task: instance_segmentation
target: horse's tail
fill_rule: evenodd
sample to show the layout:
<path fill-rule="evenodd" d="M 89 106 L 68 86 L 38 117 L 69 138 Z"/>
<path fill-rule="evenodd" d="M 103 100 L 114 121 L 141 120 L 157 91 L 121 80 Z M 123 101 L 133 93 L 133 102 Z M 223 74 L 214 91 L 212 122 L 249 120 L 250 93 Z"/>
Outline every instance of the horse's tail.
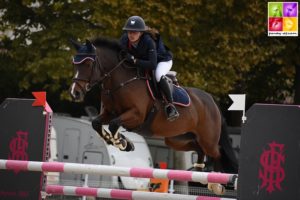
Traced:
<path fill-rule="evenodd" d="M 228 133 L 226 121 L 223 119 L 222 118 L 222 123 L 220 140 L 219 143 L 221 147 L 221 162 L 223 170 L 226 173 L 234 173 L 234 174 L 238 173 L 238 159 L 237 159 L 234 151 L 231 144 Z"/>

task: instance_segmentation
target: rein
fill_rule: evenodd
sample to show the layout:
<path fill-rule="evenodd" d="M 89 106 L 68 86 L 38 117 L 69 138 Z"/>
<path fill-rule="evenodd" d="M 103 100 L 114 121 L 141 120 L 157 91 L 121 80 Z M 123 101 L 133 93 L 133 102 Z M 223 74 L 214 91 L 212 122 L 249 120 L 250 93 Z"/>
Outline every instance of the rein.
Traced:
<path fill-rule="evenodd" d="M 99 81 L 96 82 L 98 83 L 102 83 L 106 78 L 110 77 L 112 72 L 121 66 L 122 66 L 122 65 L 126 59 L 127 58 L 122 59 L 119 63 L 108 72 L 107 73 L 105 72 L 103 67 L 99 59 L 98 60 L 98 56 L 96 56 L 96 61 L 99 61 L 95 63 L 98 63 L 99 65 L 98 64 L 100 71 L 104 73 L 104 74 L 105 75 L 101 76 Z"/>
<path fill-rule="evenodd" d="M 108 95 L 113 93 L 120 89 L 121 88 L 136 80 L 146 80 L 146 77 L 134 76 L 133 78 L 129 79 L 124 82 L 121 83 L 117 86 L 111 89 L 105 89 L 103 83 L 107 78 L 111 77 L 111 74 L 118 68 L 123 65 L 123 64 L 126 59 L 127 58 L 122 59 L 119 63 L 108 72 L 105 72 L 103 67 L 97 55 L 96 60 L 99 65 L 100 72 L 101 71 L 105 74 L 99 79 L 101 80 L 97 81 L 97 85 L 99 82 L 101 85 L 101 89 L 103 89 L 105 93 L 106 94 Z"/>

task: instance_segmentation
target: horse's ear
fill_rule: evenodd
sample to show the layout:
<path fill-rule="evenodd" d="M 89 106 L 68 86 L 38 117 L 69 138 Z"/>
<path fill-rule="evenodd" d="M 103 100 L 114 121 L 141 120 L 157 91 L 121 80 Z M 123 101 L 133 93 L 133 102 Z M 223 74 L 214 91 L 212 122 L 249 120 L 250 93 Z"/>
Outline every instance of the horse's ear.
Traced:
<path fill-rule="evenodd" d="M 93 48 L 93 46 L 90 40 L 86 39 L 86 45 L 89 51 L 90 49 L 90 52 Z"/>
<path fill-rule="evenodd" d="M 81 44 L 76 41 L 72 39 L 69 39 L 71 43 L 77 51 L 81 48 Z"/>

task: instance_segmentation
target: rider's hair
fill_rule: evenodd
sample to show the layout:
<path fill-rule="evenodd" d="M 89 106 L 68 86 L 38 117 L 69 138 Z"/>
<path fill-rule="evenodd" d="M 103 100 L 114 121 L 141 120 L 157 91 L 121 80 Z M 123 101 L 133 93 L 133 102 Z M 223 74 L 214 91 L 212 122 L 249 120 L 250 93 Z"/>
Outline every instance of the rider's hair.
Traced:
<path fill-rule="evenodd" d="M 151 35 L 151 37 L 155 40 L 157 40 L 159 36 L 159 32 L 156 28 L 152 28 L 148 26 L 146 26 L 146 31 L 145 32 Z"/>

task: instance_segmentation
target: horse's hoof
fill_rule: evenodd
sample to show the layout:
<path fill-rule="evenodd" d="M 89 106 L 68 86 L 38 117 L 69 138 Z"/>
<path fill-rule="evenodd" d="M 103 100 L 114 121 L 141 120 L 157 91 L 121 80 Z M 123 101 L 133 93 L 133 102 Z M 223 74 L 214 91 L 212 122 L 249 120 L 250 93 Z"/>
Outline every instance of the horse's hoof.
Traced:
<path fill-rule="evenodd" d="M 121 143 L 123 143 L 123 144 L 120 149 L 120 147 L 118 148 L 122 151 L 131 152 L 129 151 L 134 151 L 135 149 L 134 145 L 133 144 L 133 143 L 128 140 L 127 141 L 127 137 L 126 139 L 121 139 Z"/>
<path fill-rule="evenodd" d="M 133 151 L 134 151 L 135 148 L 132 142 L 128 140 L 125 136 L 117 132 L 114 136 L 111 141 L 112 141 L 114 146 L 118 148 L 120 149 L 118 150 L 124 151 L 128 151 L 126 152 Z"/>
<path fill-rule="evenodd" d="M 194 168 L 198 168 L 202 170 L 205 168 L 205 163 L 194 163 L 193 166 Z"/>
<path fill-rule="evenodd" d="M 208 184 L 207 188 L 215 194 L 218 195 L 224 195 L 226 191 L 224 186 L 218 183 L 208 183 Z"/>
<path fill-rule="evenodd" d="M 127 140 L 127 144 L 126 151 L 130 152 L 128 151 L 134 151 L 135 150 L 135 146 L 134 145 L 131 141 Z"/>

